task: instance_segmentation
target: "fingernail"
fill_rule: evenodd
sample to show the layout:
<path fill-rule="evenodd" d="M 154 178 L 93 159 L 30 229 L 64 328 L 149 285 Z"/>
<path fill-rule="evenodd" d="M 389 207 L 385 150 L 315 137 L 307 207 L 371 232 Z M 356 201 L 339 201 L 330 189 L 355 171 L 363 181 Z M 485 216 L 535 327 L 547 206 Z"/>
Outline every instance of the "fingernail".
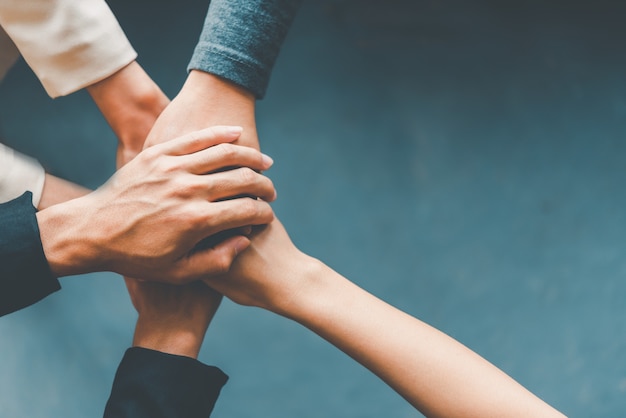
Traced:
<path fill-rule="evenodd" d="M 272 158 L 265 154 L 262 154 L 262 159 L 265 166 L 269 168 L 270 167 L 273 165 L 274 161 Z"/>
<path fill-rule="evenodd" d="M 239 126 L 228 126 L 226 129 L 226 134 L 233 137 L 237 137 L 240 136 L 243 130 L 243 128 Z"/>

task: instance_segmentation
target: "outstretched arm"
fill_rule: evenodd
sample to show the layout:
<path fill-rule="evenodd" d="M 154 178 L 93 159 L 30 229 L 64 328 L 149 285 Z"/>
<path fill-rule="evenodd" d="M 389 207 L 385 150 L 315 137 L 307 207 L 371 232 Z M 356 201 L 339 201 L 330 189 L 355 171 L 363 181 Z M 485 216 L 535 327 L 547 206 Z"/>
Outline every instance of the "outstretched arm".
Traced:
<path fill-rule="evenodd" d="M 276 220 L 254 237 L 251 245 L 235 262 L 228 276 L 205 280 L 208 284 L 236 302 L 268 309 L 298 322 L 320 335 L 376 374 L 424 414 L 430 417 L 563 417 L 560 413 L 531 393 L 493 365 L 449 336 L 384 302 L 360 288 L 322 263 L 300 252 L 291 242 L 281 224 Z"/>

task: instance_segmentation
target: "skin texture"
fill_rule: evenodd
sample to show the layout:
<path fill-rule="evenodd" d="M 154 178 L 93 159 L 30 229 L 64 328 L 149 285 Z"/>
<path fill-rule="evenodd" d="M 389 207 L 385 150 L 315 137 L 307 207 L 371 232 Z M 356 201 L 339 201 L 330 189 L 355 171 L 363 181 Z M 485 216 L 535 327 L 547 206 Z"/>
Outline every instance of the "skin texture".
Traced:
<path fill-rule="evenodd" d="M 44 251 L 53 272 L 59 276 L 106 270 L 144 279 L 180 283 L 196 280 L 206 275 L 226 271 L 235 255 L 247 245 L 247 238 L 239 237 L 225 245 L 196 251 L 194 247 L 202 240 L 219 232 L 248 225 L 265 224 L 273 220 L 273 213 L 266 201 L 274 200 L 275 192 L 271 181 L 256 172 L 269 168 L 272 160 L 249 148 L 228 144 L 239 137 L 242 129 L 234 127 L 216 127 L 189 134 L 165 144 L 149 148 L 120 170 L 101 188 L 83 197 L 45 209 L 37 214 Z M 223 200 L 242 195 L 258 196 L 265 200 L 246 198 Z M 232 166 L 241 167 L 226 171 L 221 170 Z"/>
<path fill-rule="evenodd" d="M 167 97 L 137 62 L 133 61 L 132 63 L 103 80 L 88 86 L 87 90 L 116 135 L 118 139 L 117 162 L 119 168 L 133 158 L 142 150 L 146 137 L 152 128 L 157 118 L 170 102 Z M 175 135 L 168 138 L 170 139 L 181 135 Z"/>
<path fill-rule="evenodd" d="M 177 287 L 143 282 L 132 278 L 125 278 L 128 291 L 139 314 L 133 345 L 165 352 L 197 358 L 206 330 L 218 307 L 222 296 L 200 282 Z M 199 71 L 191 71 L 181 91 L 159 116 L 146 140 L 145 148 L 162 143 L 174 137 L 218 124 L 236 125 L 243 127 L 243 131 L 234 143 L 259 150 L 254 112 L 255 102 L 253 95 L 234 84 L 213 75 Z"/>
<path fill-rule="evenodd" d="M 259 149 L 259 144 L 255 118 L 255 100 L 253 95 L 235 84 L 214 75 L 200 71 L 193 70 L 189 74 L 187 79 L 179 93 L 165 109 L 155 123 L 146 140 L 145 147 L 161 143 L 175 137 L 194 131 L 216 125 L 233 125 L 242 127 L 243 131 L 236 144 Z"/>
<path fill-rule="evenodd" d="M 237 258 L 226 276 L 206 279 L 207 284 L 237 303 L 264 308 L 296 321 L 313 331 L 333 344 L 377 375 L 427 417 L 563 417 L 563 415 L 538 398 L 490 363 L 452 338 L 366 292 L 319 261 L 300 252 L 292 243 L 282 225 L 276 220 L 268 226 L 260 228 L 251 238 L 251 245 Z"/>
<path fill-rule="evenodd" d="M 117 158 L 118 168 L 132 160 L 142 148 L 165 142 L 172 138 L 215 125 L 222 124 L 241 126 L 244 130 L 234 142 L 259 149 L 254 116 L 254 99 L 252 95 L 231 83 L 209 74 L 197 71 L 192 71 L 181 91 L 171 104 L 158 87 L 137 64 L 133 63 L 107 79 L 91 86 L 87 89 L 119 139 Z M 151 283 L 127 277 L 125 281 L 132 301 L 139 314 L 136 327 L 133 345 L 174 354 L 196 357 L 201 345 L 208 325 L 219 305 L 221 296 L 208 287 L 195 283 L 179 286 Z M 235 236 L 212 247 L 210 251 L 223 254 L 221 264 L 229 263 L 250 242 L 242 236 Z"/>
<path fill-rule="evenodd" d="M 56 204 L 62 203 L 88 194 L 90 190 L 65 180 L 46 173 L 45 177 L 44 186 L 38 206 L 38 210 L 42 210 L 50 207 Z"/>
<path fill-rule="evenodd" d="M 133 341 L 133 346 L 146 348 L 171 354 L 197 358 L 207 329 L 220 304 L 222 297 L 219 293 L 199 282 L 178 286 L 130 279 L 126 279 L 126 284 L 131 300 L 139 315 L 136 325 Z"/>

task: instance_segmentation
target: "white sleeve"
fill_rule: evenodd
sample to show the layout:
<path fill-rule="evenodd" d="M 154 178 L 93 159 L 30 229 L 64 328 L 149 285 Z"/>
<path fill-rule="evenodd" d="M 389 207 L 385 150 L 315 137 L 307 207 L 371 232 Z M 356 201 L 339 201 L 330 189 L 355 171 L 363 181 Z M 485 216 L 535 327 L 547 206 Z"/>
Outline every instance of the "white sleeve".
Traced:
<path fill-rule="evenodd" d="M 137 56 L 112 12 L 104 0 L 0 0 L 0 24 L 13 41 L 28 64 L 33 70 L 50 96 L 56 97 L 69 94 L 105 78 L 132 62 Z"/>
<path fill-rule="evenodd" d="M 0 143 L 0 203 L 4 203 L 22 195 L 26 191 L 31 191 L 33 195 L 33 204 L 36 208 L 41 198 L 45 180 L 45 172 L 43 168 L 36 160 L 21 154 Z"/>

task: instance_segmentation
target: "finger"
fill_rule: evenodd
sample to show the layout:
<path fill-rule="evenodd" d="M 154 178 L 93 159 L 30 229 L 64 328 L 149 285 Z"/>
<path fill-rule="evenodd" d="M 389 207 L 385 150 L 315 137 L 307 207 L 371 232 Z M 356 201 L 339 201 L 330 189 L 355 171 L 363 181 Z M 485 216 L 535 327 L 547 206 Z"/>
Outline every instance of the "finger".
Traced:
<path fill-rule="evenodd" d="M 204 207 L 196 207 L 195 212 L 196 219 L 194 220 L 195 230 L 194 228 L 195 237 L 197 242 L 205 238 L 225 230 L 240 228 L 250 225 L 264 225 L 269 223 L 274 219 L 274 215 L 270 205 L 266 202 L 259 200 L 244 197 L 235 199 L 217 202 L 204 203 Z"/>
<path fill-rule="evenodd" d="M 223 274 L 227 272 L 235 258 L 250 245 L 250 240 L 242 236 L 234 236 L 218 244 L 214 247 L 194 252 L 187 257 L 179 261 L 181 270 L 184 273 L 183 280 L 188 281 L 193 281 L 202 279 L 208 277 Z"/>
<path fill-rule="evenodd" d="M 246 167 L 235 169 L 203 176 L 202 180 L 205 181 L 208 200 L 213 202 L 226 199 L 235 198 L 241 196 L 249 196 L 258 197 L 268 202 L 275 200 L 276 195 L 276 191 L 272 182 L 269 178 L 254 171 Z"/>
<path fill-rule="evenodd" d="M 189 133 L 161 144 L 154 146 L 159 148 L 162 153 L 168 155 L 184 155 L 194 153 L 218 144 L 232 142 L 239 138 L 243 129 L 236 126 L 215 126 Z"/>
<path fill-rule="evenodd" d="M 204 174 L 220 170 L 230 167 L 248 167 L 257 171 L 263 171 L 268 169 L 273 165 L 273 160 L 268 156 L 252 148 L 228 143 L 222 143 L 217 145 L 183 157 L 184 159 L 181 165 L 187 168 L 191 173 L 198 174 Z"/>

